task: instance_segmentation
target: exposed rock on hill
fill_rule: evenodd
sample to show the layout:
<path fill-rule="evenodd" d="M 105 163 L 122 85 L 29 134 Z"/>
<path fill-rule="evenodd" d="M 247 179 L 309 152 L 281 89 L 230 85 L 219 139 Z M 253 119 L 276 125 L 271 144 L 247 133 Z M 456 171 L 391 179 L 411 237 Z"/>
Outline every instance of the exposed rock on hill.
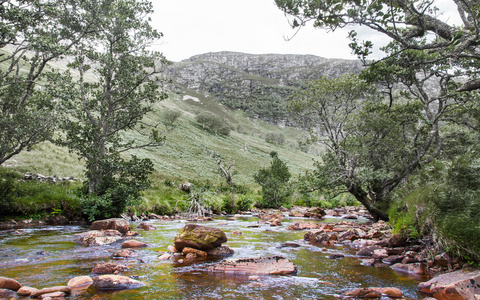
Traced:
<path fill-rule="evenodd" d="M 177 92 L 187 89 L 217 97 L 221 102 L 232 109 L 241 109 L 252 115 L 273 123 L 286 122 L 288 117 L 285 107 L 286 102 L 293 90 L 303 82 L 317 79 L 321 76 L 336 77 L 346 73 L 358 73 L 362 68 L 360 61 L 336 59 L 328 59 L 311 55 L 293 55 L 271 54 L 258 55 L 230 52 L 217 52 L 197 55 L 178 63 L 173 64 L 167 71 L 167 75 L 173 79 Z"/>

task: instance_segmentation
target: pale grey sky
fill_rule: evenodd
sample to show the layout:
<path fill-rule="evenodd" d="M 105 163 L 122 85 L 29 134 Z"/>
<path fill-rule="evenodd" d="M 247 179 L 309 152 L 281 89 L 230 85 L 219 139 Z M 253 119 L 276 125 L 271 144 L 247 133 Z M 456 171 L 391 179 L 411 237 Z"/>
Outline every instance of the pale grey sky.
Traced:
<path fill-rule="evenodd" d="M 322 29 L 314 29 L 311 25 L 303 28 L 292 40 L 286 42 L 285 37 L 291 37 L 296 32 L 289 26 L 287 18 L 276 6 L 273 0 L 152 0 L 155 12 L 152 18 L 154 27 L 165 35 L 153 48 L 164 54 L 168 60 L 179 61 L 198 54 L 221 51 L 232 51 L 256 54 L 276 53 L 283 54 L 310 54 L 330 58 L 336 58 L 357 59 L 351 53 L 347 36 L 349 29 L 338 30 L 333 33 Z M 362 35 L 361 38 L 373 40 L 375 44 L 385 43 L 385 37 L 372 34 L 368 35 Z M 435 0 L 441 5 L 445 2 L 452 2 L 452 0 Z"/>

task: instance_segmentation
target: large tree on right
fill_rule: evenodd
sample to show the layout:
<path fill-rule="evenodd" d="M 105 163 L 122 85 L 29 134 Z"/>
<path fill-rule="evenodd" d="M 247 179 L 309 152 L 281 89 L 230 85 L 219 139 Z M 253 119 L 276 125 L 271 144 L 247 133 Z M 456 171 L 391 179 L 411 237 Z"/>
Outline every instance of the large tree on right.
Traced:
<path fill-rule="evenodd" d="M 458 18 L 462 24 L 453 24 L 454 18 L 449 18 L 435 6 L 436 1 L 430 0 L 286 0 L 275 0 L 278 7 L 293 18 L 292 23 L 293 27 L 300 27 L 306 25 L 309 21 L 313 21 L 315 27 L 321 27 L 333 30 L 351 25 L 358 25 L 369 28 L 381 34 L 395 43 L 395 47 L 386 50 L 389 57 L 400 55 L 407 50 L 435 53 L 436 57 L 430 57 L 424 61 L 424 57 L 413 57 L 412 64 L 430 63 L 435 64 L 434 69 L 440 74 L 446 77 L 461 75 L 469 77 L 456 91 L 468 91 L 480 89 L 480 80 L 478 72 L 478 65 L 480 61 L 480 3 L 476 0 L 453 0 L 449 1 L 452 6 L 456 8 Z M 358 56 L 366 58 L 374 45 L 369 41 L 358 41 L 356 31 L 351 31 L 350 36 L 353 41 L 351 46 Z"/>

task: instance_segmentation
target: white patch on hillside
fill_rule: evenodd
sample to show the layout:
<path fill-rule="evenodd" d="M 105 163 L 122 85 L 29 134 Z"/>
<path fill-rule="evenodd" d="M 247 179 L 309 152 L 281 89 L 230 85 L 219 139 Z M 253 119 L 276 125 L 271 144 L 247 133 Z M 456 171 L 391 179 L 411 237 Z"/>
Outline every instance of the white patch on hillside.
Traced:
<path fill-rule="evenodd" d="M 187 95 L 184 95 L 183 98 L 184 101 L 188 100 L 192 100 L 196 102 L 200 102 L 200 100 L 196 97 L 191 96 Z"/>

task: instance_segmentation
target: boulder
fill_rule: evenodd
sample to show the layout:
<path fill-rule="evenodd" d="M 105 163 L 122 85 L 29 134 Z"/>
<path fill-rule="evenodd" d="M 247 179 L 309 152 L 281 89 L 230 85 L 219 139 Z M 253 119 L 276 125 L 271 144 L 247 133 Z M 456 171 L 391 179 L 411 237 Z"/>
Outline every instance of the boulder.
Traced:
<path fill-rule="evenodd" d="M 86 288 L 92 284 L 93 284 L 93 279 L 89 276 L 78 276 L 73 278 L 68 281 L 67 286 L 71 288 L 72 289 L 79 289 Z"/>
<path fill-rule="evenodd" d="M 285 258 L 280 256 L 271 256 L 269 257 L 241 258 L 237 259 L 228 259 L 209 267 L 208 271 L 215 273 L 221 273 L 233 275 L 237 274 L 250 275 L 288 275 L 297 273 L 297 268 L 292 262 Z"/>
<path fill-rule="evenodd" d="M 97 274 L 117 274 L 125 271 L 128 267 L 121 265 L 110 263 L 102 263 L 98 264 L 93 268 L 92 273 Z"/>
<path fill-rule="evenodd" d="M 39 290 L 35 288 L 26 286 L 22 286 L 18 291 L 17 289 L 17 294 L 20 296 L 29 296 L 34 293 L 38 292 Z"/>
<path fill-rule="evenodd" d="M 183 248 L 188 247 L 205 251 L 219 246 L 227 241 L 227 238 L 225 234 L 221 229 L 193 224 L 188 224 L 183 228 L 181 229 L 175 238 L 174 241 L 175 248 L 179 251 L 183 251 Z"/>
<path fill-rule="evenodd" d="M 22 287 L 22 285 L 17 281 L 13 279 L 5 277 L 0 277 L 0 289 L 6 289 L 16 291 Z"/>
<path fill-rule="evenodd" d="M 179 252 L 174 246 L 170 245 L 167 247 L 168 252 L 171 253 L 175 253 Z"/>
<path fill-rule="evenodd" d="M 389 245 L 387 245 L 391 248 L 396 247 L 402 247 L 406 246 L 408 242 L 406 237 L 403 236 L 399 234 L 395 234 L 393 235 L 392 235 L 389 241 Z"/>
<path fill-rule="evenodd" d="M 323 218 L 326 214 L 324 209 L 316 207 L 308 210 L 304 213 L 304 217 L 311 218 L 315 218 L 319 219 Z"/>
<path fill-rule="evenodd" d="M 95 221 L 92 223 L 91 228 L 93 230 L 103 230 L 112 229 L 117 230 L 123 234 L 126 234 L 131 229 L 128 221 L 124 219 L 120 218 L 111 218 L 113 219 L 108 219 Z"/>
<path fill-rule="evenodd" d="M 480 270 L 468 271 L 461 270 L 440 275 L 428 281 L 419 284 L 418 289 L 421 293 L 428 295 L 441 300 L 459 300 L 476 299 L 475 296 L 480 294 Z"/>
<path fill-rule="evenodd" d="M 148 247 L 148 244 L 146 243 L 135 240 L 130 240 L 123 242 L 121 245 L 122 248 L 139 248 Z"/>
<path fill-rule="evenodd" d="M 59 298 L 65 299 L 64 298 L 66 295 L 66 293 L 62 292 L 51 292 L 53 293 L 48 293 L 41 295 L 41 299 L 45 300 Z"/>
<path fill-rule="evenodd" d="M 36 298 L 41 296 L 45 294 L 55 293 L 58 292 L 62 292 L 66 294 L 70 294 L 72 289 L 70 287 L 66 286 L 53 286 L 55 287 L 45 288 L 31 294 L 32 299 L 33 298 Z"/>
<path fill-rule="evenodd" d="M 234 250 L 227 246 L 218 246 L 220 247 L 216 247 L 207 251 L 207 255 L 210 256 L 229 256 L 233 254 L 234 254 Z"/>
<path fill-rule="evenodd" d="M 102 275 L 94 279 L 93 285 L 96 289 L 101 290 L 120 290 L 133 289 L 145 286 L 145 283 L 135 280 L 125 276 L 115 275 Z"/>
<path fill-rule="evenodd" d="M 155 225 L 149 224 L 143 222 L 138 225 L 138 228 L 140 228 L 146 231 L 158 229 L 157 228 Z"/>
<path fill-rule="evenodd" d="M 162 260 L 162 261 L 166 260 L 170 260 L 173 256 L 169 253 L 165 253 L 157 257 L 158 260 Z"/>
<path fill-rule="evenodd" d="M 122 239 L 121 233 L 116 230 L 105 230 L 101 231 L 97 230 L 92 230 L 87 232 L 76 234 L 74 236 L 74 241 L 78 244 L 85 246 L 96 245 L 106 245 L 114 243 Z"/>

